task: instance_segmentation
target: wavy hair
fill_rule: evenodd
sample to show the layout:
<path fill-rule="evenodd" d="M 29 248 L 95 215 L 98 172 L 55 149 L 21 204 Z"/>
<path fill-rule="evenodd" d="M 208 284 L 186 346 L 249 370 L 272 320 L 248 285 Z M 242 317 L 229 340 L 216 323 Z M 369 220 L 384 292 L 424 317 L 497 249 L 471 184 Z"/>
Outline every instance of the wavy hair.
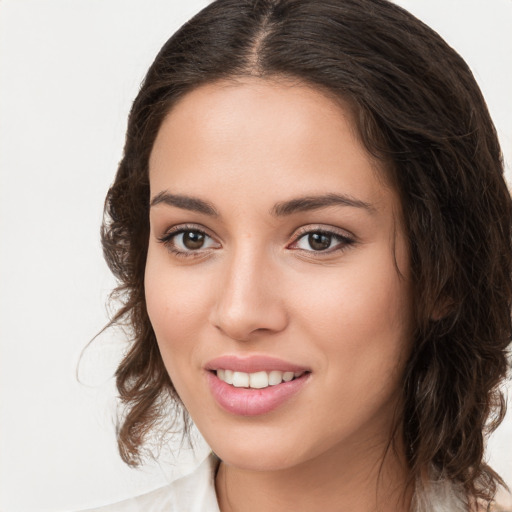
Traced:
<path fill-rule="evenodd" d="M 166 405 L 180 402 L 163 364 L 145 305 L 144 275 L 149 232 L 149 197 L 148 160 L 157 133 L 164 118 L 181 97 L 204 83 L 247 76 L 291 78 L 320 89 L 350 104 L 355 113 L 358 136 L 368 151 L 380 161 L 400 195 L 412 269 L 415 321 L 414 346 L 403 376 L 403 406 L 397 431 L 404 435 L 411 477 L 416 478 L 427 468 L 463 487 L 469 498 L 491 500 L 501 479 L 483 460 L 486 435 L 501 422 L 506 407 L 499 386 L 507 374 L 507 351 L 511 338 L 511 200 L 503 176 L 503 163 L 496 132 L 479 88 L 467 64 L 439 35 L 405 10 L 385 0 L 215 0 L 182 27 L 165 43 L 148 72 L 130 112 L 123 158 L 106 199 L 102 238 L 105 259 L 119 282 L 113 296 L 122 301 L 110 324 L 123 323 L 131 329 L 131 346 L 116 372 L 117 386 L 125 411 L 117 431 L 121 456 L 129 465 L 138 465 L 147 436 L 165 421 L 173 421 Z"/>

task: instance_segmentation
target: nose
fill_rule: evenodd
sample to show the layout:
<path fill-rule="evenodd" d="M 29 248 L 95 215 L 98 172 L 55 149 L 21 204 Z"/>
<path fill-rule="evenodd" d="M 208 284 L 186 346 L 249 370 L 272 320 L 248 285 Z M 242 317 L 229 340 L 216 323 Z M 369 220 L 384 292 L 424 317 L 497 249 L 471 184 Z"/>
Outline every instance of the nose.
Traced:
<path fill-rule="evenodd" d="M 225 335 L 237 341 L 248 341 L 261 334 L 273 334 L 283 331 L 288 323 L 288 317 L 285 305 L 284 294 L 280 286 L 280 281 L 278 269 L 262 255 L 248 249 L 244 251 L 239 251 L 223 263 L 223 269 L 216 294 L 216 301 L 211 312 L 210 322 Z"/>

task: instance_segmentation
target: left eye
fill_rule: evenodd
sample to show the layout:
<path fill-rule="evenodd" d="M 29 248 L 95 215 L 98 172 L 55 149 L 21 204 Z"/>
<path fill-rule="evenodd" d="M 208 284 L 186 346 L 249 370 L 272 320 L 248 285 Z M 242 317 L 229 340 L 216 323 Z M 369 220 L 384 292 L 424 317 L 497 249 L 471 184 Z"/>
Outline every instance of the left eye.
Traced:
<path fill-rule="evenodd" d="M 304 234 L 294 243 L 294 247 L 302 250 L 319 252 L 322 251 L 327 251 L 338 246 L 344 246 L 353 242 L 348 238 L 338 234 L 320 231 L 313 231 Z"/>
<path fill-rule="evenodd" d="M 208 249 L 216 245 L 213 239 L 204 232 L 197 230 L 188 229 L 188 230 L 177 231 L 166 236 L 164 241 L 168 246 L 172 246 L 173 249 L 179 252 L 189 252 Z"/>

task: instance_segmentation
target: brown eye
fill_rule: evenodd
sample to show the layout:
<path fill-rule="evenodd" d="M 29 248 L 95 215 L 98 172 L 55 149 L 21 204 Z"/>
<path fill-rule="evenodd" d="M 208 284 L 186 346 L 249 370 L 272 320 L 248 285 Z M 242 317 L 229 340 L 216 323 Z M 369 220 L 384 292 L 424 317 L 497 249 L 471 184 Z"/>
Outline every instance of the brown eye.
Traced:
<path fill-rule="evenodd" d="M 184 255 L 189 255 L 198 254 L 210 249 L 219 249 L 221 245 L 214 241 L 214 239 L 204 232 L 198 229 L 180 229 L 173 232 L 166 234 L 158 240 L 165 245 L 172 253 Z"/>
<path fill-rule="evenodd" d="M 331 245 L 332 240 L 332 236 L 324 233 L 319 232 L 315 232 L 308 235 L 308 243 L 311 248 L 315 251 L 320 251 L 328 249 Z"/>
<path fill-rule="evenodd" d="M 355 243 L 353 238 L 337 232 L 320 229 L 313 229 L 305 232 L 300 237 L 299 235 L 289 247 L 289 248 L 314 253 L 318 253 L 319 256 L 323 254 L 329 254 L 342 251 Z"/>
<path fill-rule="evenodd" d="M 185 247 L 190 250 L 194 250 L 201 249 L 205 242 L 205 234 L 201 232 L 197 231 L 185 231 L 182 235 L 182 242 Z"/>

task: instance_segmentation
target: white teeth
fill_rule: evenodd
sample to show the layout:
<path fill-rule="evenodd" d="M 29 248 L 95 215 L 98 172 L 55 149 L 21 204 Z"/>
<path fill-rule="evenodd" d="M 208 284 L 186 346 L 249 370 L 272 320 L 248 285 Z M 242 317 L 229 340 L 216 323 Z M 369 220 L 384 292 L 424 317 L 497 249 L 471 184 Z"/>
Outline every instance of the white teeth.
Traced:
<path fill-rule="evenodd" d="M 268 387 L 269 383 L 268 373 L 264 371 L 249 374 L 249 387 L 259 389 L 263 388 Z"/>
<path fill-rule="evenodd" d="M 268 372 L 262 371 L 251 373 L 240 372 L 226 369 L 218 369 L 216 372 L 218 378 L 223 381 L 236 387 L 241 387 L 259 389 L 277 385 L 283 382 L 288 382 L 304 374 L 304 372 L 284 372 L 275 370 Z"/>
<path fill-rule="evenodd" d="M 269 371 L 268 381 L 269 385 L 276 385 L 281 383 L 282 381 L 283 372 L 279 371 L 271 371 L 270 373 Z"/>
<path fill-rule="evenodd" d="M 247 373 L 242 372 L 238 372 L 234 371 L 233 376 L 232 383 L 234 387 L 249 387 L 249 374 Z"/>

